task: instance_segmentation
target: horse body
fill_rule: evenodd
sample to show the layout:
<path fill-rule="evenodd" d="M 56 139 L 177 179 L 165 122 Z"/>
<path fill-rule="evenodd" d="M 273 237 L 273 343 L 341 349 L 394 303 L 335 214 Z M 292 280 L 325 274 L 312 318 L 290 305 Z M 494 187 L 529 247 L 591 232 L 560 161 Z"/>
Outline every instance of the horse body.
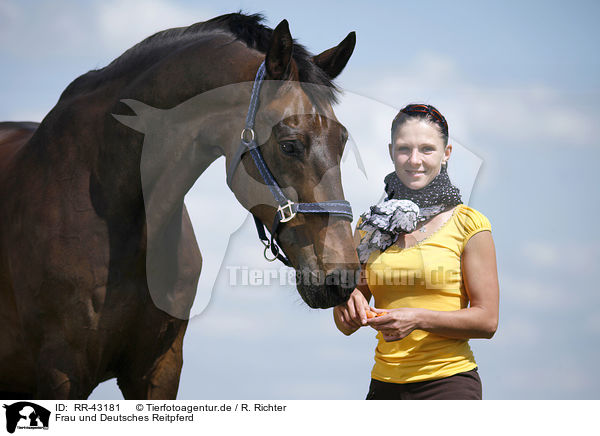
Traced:
<path fill-rule="evenodd" d="M 39 398 L 86 398 L 100 381 L 116 376 L 126 398 L 174 397 L 181 364 L 181 345 L 187 321 L 174 318 L 157 309 L 150 300 L 145 282 L 144 233 L 143 214 L 131 217 L 129 222 L 104 216 L 95 202 L 101 201 L 94 191 L 91 166 L 68 139 L 73 127 L 47 132 L 43 124 L 25 145 L 21 139 L 20 150 L 3 161 L 5 165 L 0 188 L 0 200 L 2 204 L 0 299 L 2 315 L 2 338 L 0 344 L 0 391 L 29 393 Z M 187 211 L 180 211 L 182 259 L 196 263 L 198 270 L 187 273 L 189 283 L 185 293 L 193 295 L 200 265 L 200 257 Z M 153 371 L 160 369 L 160 376 L 165 378 L 165 372 L 172 371 L 167 383 L 159 384 Z M 2 144 L 2 150 L 16 147 L 15 142 Z M 60 141 L 49 141 L 47 135 L 58 137 Z M 55 110 L 51 117 L 61 117 L 60 111 Z M 14 192 L 24 192 L 30 195 L 15 196 Z M 73 134 L 74 138 L 85 139 L 82 134 Z M 52 146 L 58 144 L 62 150 L 53 150 Z M 74 118 L 71 126 L 78 126 Z M 115 337 L 125 338 L 116 342 Z"/>
<path fill-rule="evenodd" d="M 168 38 L 151 60 L 130 52 L 124 69 L 116 60 L 103 71 L 91 72 L 74 81 L 64 92 L 56 106 L 39 125 L 0 123 L 0 336 L 0 392 L 25 393 L 41 399 L 86 398 L 100 382 L 115 376 L 125 398 L 176 398 L 182 362 L 182 343 L 202 264 L 193 229 L 182 198 L 202 172 L 220 156 L 232 157 L 247 106 L 250 88 L 217 98 L 209 111 L 197 113 L 191 121 L 198 134 L 187 141 L 167 144 L 143 162 L 144 136 L 132 130 L 147 107 L 170 108 L 192 97 L 226 85 L 249 81 L 266 55 L 222 31 L 211 33 L 212 24 L 197 34 Z M 298 270 L 302 264 L 335 269 L 344 264 L 357 268 L 355 250 L 330 249 L 345 256 L 324 255 L 324 243 L 314 244 L 314 235 L 322 235 L 328 223 L 321 218 L 302 218 L 284 228 L 280 243 Z M 247 158 L 243 159 L 244 174 L 237 174 L 231 187 L 239 200 L 265 223 L 272 222 L 273 207 L 250 199 L 254 194 L 246 188 L 259 178 Z M 289 104 L 311 106 L 300 89 L 281 95 L 281 86 L 265 91 L 265 101 L 276 101 L 263 111 L 263 117 L 284 115 Z M 327 135 L 339 135 L 339 125 L 312 115 L 308 120 L 287 121 L 278 128 L 315 129 L 322 141 L 332 140 Z M 302 298 L 317 308 L 340 303 L 352 289 L 330 286 L 325 297 L 313 285 Z M 298 180 L 284 175 L 281 180 L 310 201 L 320 201 L 332 192 L 320 187 L 298 187 Z M 267 58 L 271 58 L 270 74 L 276 77 L 278 62 L 292 46 L 281 47 L 276 28 Z M 339 245 L 351 241 L 349 224 L 336 221 L 329 226 Z M 288 80 L 297 66 L 284 56 L 279 79 Z M 267 164 L 285 167 L 275 149 L 264 156 Z M 340 186 L 335 195 L 343 195 L 335 169 L 327 186 Z M 112 116 L 130 110 L 121 101 L 124 97 L 137 115 Z M 149 107 L 136 106 L 134 101 L 145 101 Z M 315 153 L 323 155 L 313 137 Z M 341 158 L 342 146 L 334 155 Z M 216 46 L 220 55 L 214 59 Z"/>
<path fill-rule="evenodd" d="M 15 295 L 10 280 L 8 257 L 3 255 L 0 259 L 0 320 L 2 320 L 2 327 L 0 331 L 0 392 L 10 385 L 17 392 L 30 392 L 34 364 L 27 350 L 16 307 Z M 12 165 L 15 157 L 31 137 L 38 125 L 37 123 L 0 122 L 0 186 L 5 186 L 7 176 L 12 170 Z M 9 225 L 6 219 L 1 219 L 0 232 Z M 4 238 L 0 240 L 3 254 L 5 252 Z"/>
<path fill-rule="evenodd" d="M 79 118 L 106 111 L 107 103 L 97 105 L 89 98 L 84 102 L 65 100 L 57 105 L 26 143 L 22 134 L 18 146 L 15 140 L 2 145 L 2 150 L 19 147 L 18 151 L 2 157 L 5 166 L 0 185 L 0 201 L 2 205 L 2 269 L 0 287 L 3 327 L 0 366 L 0 391 L 31 393 L 39 398 L 86 398 L 100 381 L 116 376 L 125 398 L 175 398 L 182 361 L 181 350 L 187 320 L 175 318 L 157 308 L 151 301 L 146 284 L 146 230 L 141 193 L 131 195 L 125 188 L 125 197 L 110 184 L 102 184 L 98 164 L 100 157 L 83 144 L 98 143 L 92 138 L 105 137 L 95 123 Z M 187 301 L 193 300 L 201 265 L 201 259 L 187 212 L 182 199 L 179 208 L 174 211 L 167 227 L 177 227 L 178 234 L 175 260 L 181 264 L 178 284 L 172 286 L 172 298 L 184 293 Z M 111 168 L 112 178 L 121 171 L 134 175 L 119 180 L 129 188 L 136 185 L 135 174 L 139 174 L 139 168 Z M 116 165 L 129 163 L 123 157 Z"/>

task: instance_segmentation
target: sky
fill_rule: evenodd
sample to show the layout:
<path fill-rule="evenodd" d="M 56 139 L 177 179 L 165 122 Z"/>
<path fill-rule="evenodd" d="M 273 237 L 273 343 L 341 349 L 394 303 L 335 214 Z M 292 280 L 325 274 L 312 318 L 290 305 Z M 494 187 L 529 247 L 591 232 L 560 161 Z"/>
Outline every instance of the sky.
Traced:
<path fill-rule="evenodd" d="M 600 153 L 597 129 L 600 112 L 600 36 L 596 23 L 600 10 L 598 2 L 403 2 L 346 2 L 218 1 L 91 1 L 57 0 L 24 1 L 0 0 L 0 120 L 41 121 L 70 82 L 88 70 L 102 67 L 140 40 L 159 30 L 190 24 L 233 11 L 262 12 L 271 28 L 287 18 L 293 37 L 315 54 L 338 44 L 351 30 L 357 33 L 356 51 L 336 82 L 344 92 L 335 113 L 351 133 L 342 168 L 344 192 L 357 215 L 381 198 L 383 176 L 393 169 L 386 154 L 390 123 L 396 111 L 410 101 L 434 104 L 447 118 L 455 151 L 449 166 L 450 175 L 466 197 L 464 201 L 490 218 L 497 251 L 500 286 L 500 325 L 493 340 L 471 340 L 487 399 L 598 399 L 600 383 L 595 364 L 600 358 L 600 301 L 596 267 L 600 258 L 599 238 L 594 223 L 599 211 L 599 184 L 595 180 Z M 330 310 L 310 310 L 285 278 L 288 270 L 262 260 L 261 247 L 248 216 L 225 186 L 224 164 L 221 158 L 204 173 L 186 198 L 205 265 L 184 345 L 184 362 L 178 399 L 361 399 L 367 394 L 376 333 L 366 327 L 347 338 L 335 329 Z M 242 284 L 245 270 L 276 271 L 276 278 L 265 284 Z M 98 386 L 91 399 L 122 398 L 113 379 Z M 226 213 L 206 213 L 207 201 Z M 207 192 L 206 186 L 220 186 Z"/>

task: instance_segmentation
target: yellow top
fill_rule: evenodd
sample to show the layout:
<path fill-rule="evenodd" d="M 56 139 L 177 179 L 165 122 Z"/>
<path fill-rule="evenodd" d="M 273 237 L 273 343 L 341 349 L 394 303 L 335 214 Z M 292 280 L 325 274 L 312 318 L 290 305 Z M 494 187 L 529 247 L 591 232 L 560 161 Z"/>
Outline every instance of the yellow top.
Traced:
<path fill-rule="evenodd" d="M 439 311 L 453 311 L 468 307 L 468 300 L 461 274 L 461 255 L 468 240 L 476 233 L 486 230 L 491 231 L 491 226 L 487 218 L 478 211 L 461 204 L 457 206 L 451 218 L 437 231 L 416 245 L 403 249 L 394 244 L 384 252 L 376 251 L 371 254 L 366 267 L 366 275 L 368 286 L 375 299 L 375 307 L 384 309 L 405 307 L 412 308 L 422 308 Z M 372 378 L 385 382 L 406 383 L 442 378 L 473 369 L 477 366 L 467 340 L 449 338 L 420 330 L 416 330 L 400 341 L 386 342 L 378 331 L 378 343 L 375 353 L 375 363 L 371 374 Z"/>

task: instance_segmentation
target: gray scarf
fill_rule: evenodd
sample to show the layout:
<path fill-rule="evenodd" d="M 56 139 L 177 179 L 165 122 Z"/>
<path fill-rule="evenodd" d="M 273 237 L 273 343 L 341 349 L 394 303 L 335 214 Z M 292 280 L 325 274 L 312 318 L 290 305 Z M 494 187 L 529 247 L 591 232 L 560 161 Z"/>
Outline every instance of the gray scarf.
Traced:
<path fill-rule="evenodd" d="M 448 176 L 446 166 L 442 166 L 440 173 L 426 186 L 419 190 L 411 190 L 402 183 L 394 172 L 385 177 L 385 189 L 387 196 L 383 202 L 370 207 L 370 210 L 361 215 L 362 221 L 358 228 L 367 232 L 356 249 L 361 263 L 366 263 L 372 252 L 376 250 L 383 251 L 395 243 L 401 233 L 410 233 L 414 231 L 419 223 L 425 221 L 442 212 L 462 203 L 459 189 L 452 185 Z"/>

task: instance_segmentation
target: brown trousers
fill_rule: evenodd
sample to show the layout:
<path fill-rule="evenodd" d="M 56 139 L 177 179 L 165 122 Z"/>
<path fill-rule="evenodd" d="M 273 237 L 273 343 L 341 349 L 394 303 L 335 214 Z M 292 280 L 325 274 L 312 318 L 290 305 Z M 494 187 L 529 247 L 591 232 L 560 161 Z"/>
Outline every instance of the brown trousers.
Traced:
<path fill-rule="evenodd" d="M 369 400 L 482 400 L 482 384 L 476 368 L 472 370 L 436 380 L 399 384 L 400 383 L 389 383 L 371 379 L 370 387 L 366 399 Z"/>

